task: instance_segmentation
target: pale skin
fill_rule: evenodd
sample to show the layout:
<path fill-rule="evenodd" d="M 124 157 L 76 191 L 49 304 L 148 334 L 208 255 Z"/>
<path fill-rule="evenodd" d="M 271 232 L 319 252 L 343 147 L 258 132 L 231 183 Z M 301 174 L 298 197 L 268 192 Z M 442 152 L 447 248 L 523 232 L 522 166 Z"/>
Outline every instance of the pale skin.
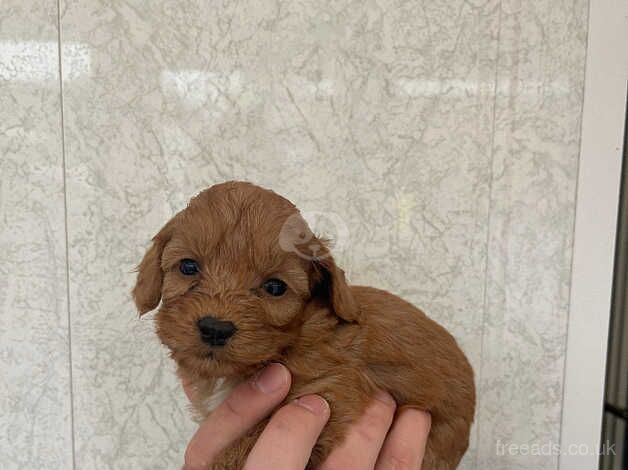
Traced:
<path fill-rule="evenodd" d="M 402 469 L 420 470 L 431 422 L 429 413 L 413 409 L 396 410 L 396 404 L 389 394 L 381 391 L 371 402 L 362 416 L 350 429 L 344 442 L 333 450 L 320 469 L 324 470 L 343 469 L 367 470 Z M 230 394 L 209 416 L 201 425 L 189 443 L 185 455 L 185 470 L 204 470 L 224 449 L 241 437 L 257 423 L 269 415 L 288 393 L 291 382 L 290 373 L 282 364 L 271 364 L 252 379 L 239 385 Z M 300 470 L 304 469 L 318 437 L 330 415 L 330 409 L 326 401 L 317 395 L 306 395 L 284 406 L 275 412 L 250 453 L 244 470 Z M 184 389 L 190 399 L 193 393 L 183 380 Z"/>

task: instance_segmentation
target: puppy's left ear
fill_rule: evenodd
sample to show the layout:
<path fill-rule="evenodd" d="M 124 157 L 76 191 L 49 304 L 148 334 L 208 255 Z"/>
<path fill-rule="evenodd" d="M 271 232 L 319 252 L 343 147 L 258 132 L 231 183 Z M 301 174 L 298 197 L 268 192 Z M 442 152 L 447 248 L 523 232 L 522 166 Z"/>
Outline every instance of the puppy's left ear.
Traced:
<path fill-rule="evenodd" d="M 154 309 L 159 303 L 161 299 L 161 291 L 163 279 L 163 272 L 161 266 L 161 260 L 164 247 L 171 237 L 172 221 L 171 219 L 152 240 L 152 244 L 144 256 L 141 262 L 137 268 L 138 273 L 136 283 L 132 293 L 134 300 L 140 316 Z"/>
<path fill-rule="evenodd" d="M 344 271 L 337 266 L 328 249 L 325 249 L 323 256 L 314 259 L 314 267 L 318 274 L 318 281 L 317 290 L 323 290 L 328 298 L 334 313 L 344 321 L 358 323 L 361 318 L 361 313 L 345 277 Z"/>

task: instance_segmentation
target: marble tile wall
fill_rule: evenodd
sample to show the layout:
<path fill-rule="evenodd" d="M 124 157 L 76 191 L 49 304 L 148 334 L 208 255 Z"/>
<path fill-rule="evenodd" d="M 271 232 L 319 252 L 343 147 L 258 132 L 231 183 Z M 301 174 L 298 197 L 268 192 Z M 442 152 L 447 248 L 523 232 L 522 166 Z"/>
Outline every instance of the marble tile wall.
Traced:
<path fill-rule="evenodd" d="M 498 455 L 497 445 L 505 443 L 559 444 L 564 360 L 568 307 L 572 241 L 583 85 L 582 73 L 585 55 L 588 1 L 523 2 L 512 0 L 502 0 L 493 140 L 492 178 L 490 205 L 487 276 L 477 425 L 479 438 L 478 468 L 502 468 L 505 462 L 510 469 L 557 468 L 558 455 Z"/>
<path fill-rule="evenodd" d="M 0 467 L 8 469 L 27 468 L 72 468 L 72 445 L 66 249 L 64 214 L 64 183 L 61 129 L 61 108 L 59 88 L 58 19 L 56 3 L 16 0 L 4 0 L 0 6 Z"/>
<path fill-rule="evenodd" d="M 471 447 L 463 463 L 464 469 L 557 468 L 556 456 L 528 457 L 496 454 L 496 443 L 558 442 L 586 31 L 587 1 L 444 0 L 421 2 L 395 0 L 275 2 L 219 2 L 62 0 L 39 2 L 11 0 L 0 5 L 0 147 L 2 232 L 0 236 L 0 365 L 7 380 L 0 381 L 0 458 L 17 468 L 126 469 L 176 468 L 193 429 L 171 363 L 153 335 L 151 317 L 137 319 L 129 295 L 136 265 L 153 233 L 198 190 L 226 179 L 248 179 L 284 194 L 335 236 L 337 257 L 353 282 L 375 285 L 405 296 L 448 327 L 459 339 L 475 368 L 480 397 Z"/>

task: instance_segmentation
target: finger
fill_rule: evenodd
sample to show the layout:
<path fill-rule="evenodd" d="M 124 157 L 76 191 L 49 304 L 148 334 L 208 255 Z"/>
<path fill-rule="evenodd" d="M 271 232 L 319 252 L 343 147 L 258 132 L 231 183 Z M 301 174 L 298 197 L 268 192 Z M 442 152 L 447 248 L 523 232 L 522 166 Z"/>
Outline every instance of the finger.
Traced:
<path fill-rule="evenodd" d="M 291 470 L 305 468 L 317 439 L 330 415 L 329 406 L 325 400 L 316 395 L 306 395 L 285 406 L 275 413 L 264 430 L 250 453 L 244 468 L 248 470 Z"/>
<path fill-rule="evenodd" d="M 270 365 L 252 379 L 236 387 L 230 394 L 208 417 L 201 425 L 191 440 L 185 454 L 186 470 L 199 469 L 205 469 L 221 452 L 272 411 L 275 406 L 279 404 L 288 393 L 291 379 L 288 370 L 282 365 L 274 363 Z"/>
<path fill-rule="evenodd" d="M 355 423 L 350 426 L 345 439 L 340 446 L 335 448 L 321 466 L 321 470 L 342 469 L 354 468 L 359 469 L 373 469 L 384 440 L 392 422 L 396 406 L 392 397 L 388 393 L 379 392 L 366 409 L 364 413 Z"/>
<path fill-rule="evenodd" d="M 426 444 L 431 424 L 431 418 L 429 413 L 419 410 L 411 408 L 405 408 L 399 412 L 381 450 L 381 452 L 377 461 L 376 470 L 394 469 L 410 469 L 415 470 L 420 469 L 425 453 Z"/>

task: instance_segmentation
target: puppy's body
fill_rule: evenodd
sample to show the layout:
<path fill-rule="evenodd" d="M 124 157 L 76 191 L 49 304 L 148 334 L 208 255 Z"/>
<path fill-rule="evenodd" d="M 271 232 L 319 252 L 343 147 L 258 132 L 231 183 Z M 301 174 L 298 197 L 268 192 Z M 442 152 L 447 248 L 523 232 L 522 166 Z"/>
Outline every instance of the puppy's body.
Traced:
<path fill-rule="evenodd" d="M 394 397 L 399 407 L 413 407 L 431 412 L 432 422 L 423 469 L 454 469 L 468 446 L 469 430 L 474 416 L 475 396 L 472 369 L 451 335 L 415 307 L 390 293 L 375 288 L 348 285 L 324 243 L 313 236 L 293 205 L 278 195 L 246 183 L 233 182 L 215 186 L 200 194 L 155 237 L 153 246 L 142 261 L 134 294 L 140 313 L 155 308 L 161 297 L 163 304 L 156 318 L 158 335 L 169 348 L 183 375 L 192 379 L 198 392 L 195 406 L 200 414 L 211 408 L 210 395 L 248 377 L 269 361 L 283 362 L 292 372 L 292 388 L 286 401 L 311 392 L 323 395 L 331 405 L 331 416 L 312 454 L 311 463 L 315 468 L 344 437 L 347 426 L 360 416 L 378 388 L 386 390 Z M 209 346 L 199 339 L 197 322 L 208 314 L 233 323 L 237 330 L 226 345 Z M 263 421 L 246 437 L 226 451 L 213 469 L 236 469 L 242 467 L 250 449 L 265 426 Z M 258 290 L 268 278 L 284 280 L 287 291 L 276 298 Z M 200 269 L 195 276 L 177 274 L 177 262 L 198 258 Z"/>
<path fill-rule="evenodd" d="M 365 405 L 374 394 L 374 386 L 388 391 L 395 399 L 399 407 L 413 407 L 431 411 L 432 426 L 423 469 L 455 468 L 468 446 L 468 434 L 473 415 L 475 401 L 472 370 L 450 334 L 409 303 L 387 292 L 373 288 L 356 286 L 350 289 L 363 315 L 363 320 L 358 324 L 339 325 L 337 321 L 326 323 L 331 316 L 326 308 L 315 309 L 310 318 L 318 326 L 305 328 L 309 333 L 282 359 L 294 375 L 294 384 L 290 398 L 309 393 L 319 393 L 332 404 L 332 417 L 315 450 L 313 463 L 318 464 L 330 449 L 342 439 L 345 425 L 354 421 L 363 413 Z"/>

